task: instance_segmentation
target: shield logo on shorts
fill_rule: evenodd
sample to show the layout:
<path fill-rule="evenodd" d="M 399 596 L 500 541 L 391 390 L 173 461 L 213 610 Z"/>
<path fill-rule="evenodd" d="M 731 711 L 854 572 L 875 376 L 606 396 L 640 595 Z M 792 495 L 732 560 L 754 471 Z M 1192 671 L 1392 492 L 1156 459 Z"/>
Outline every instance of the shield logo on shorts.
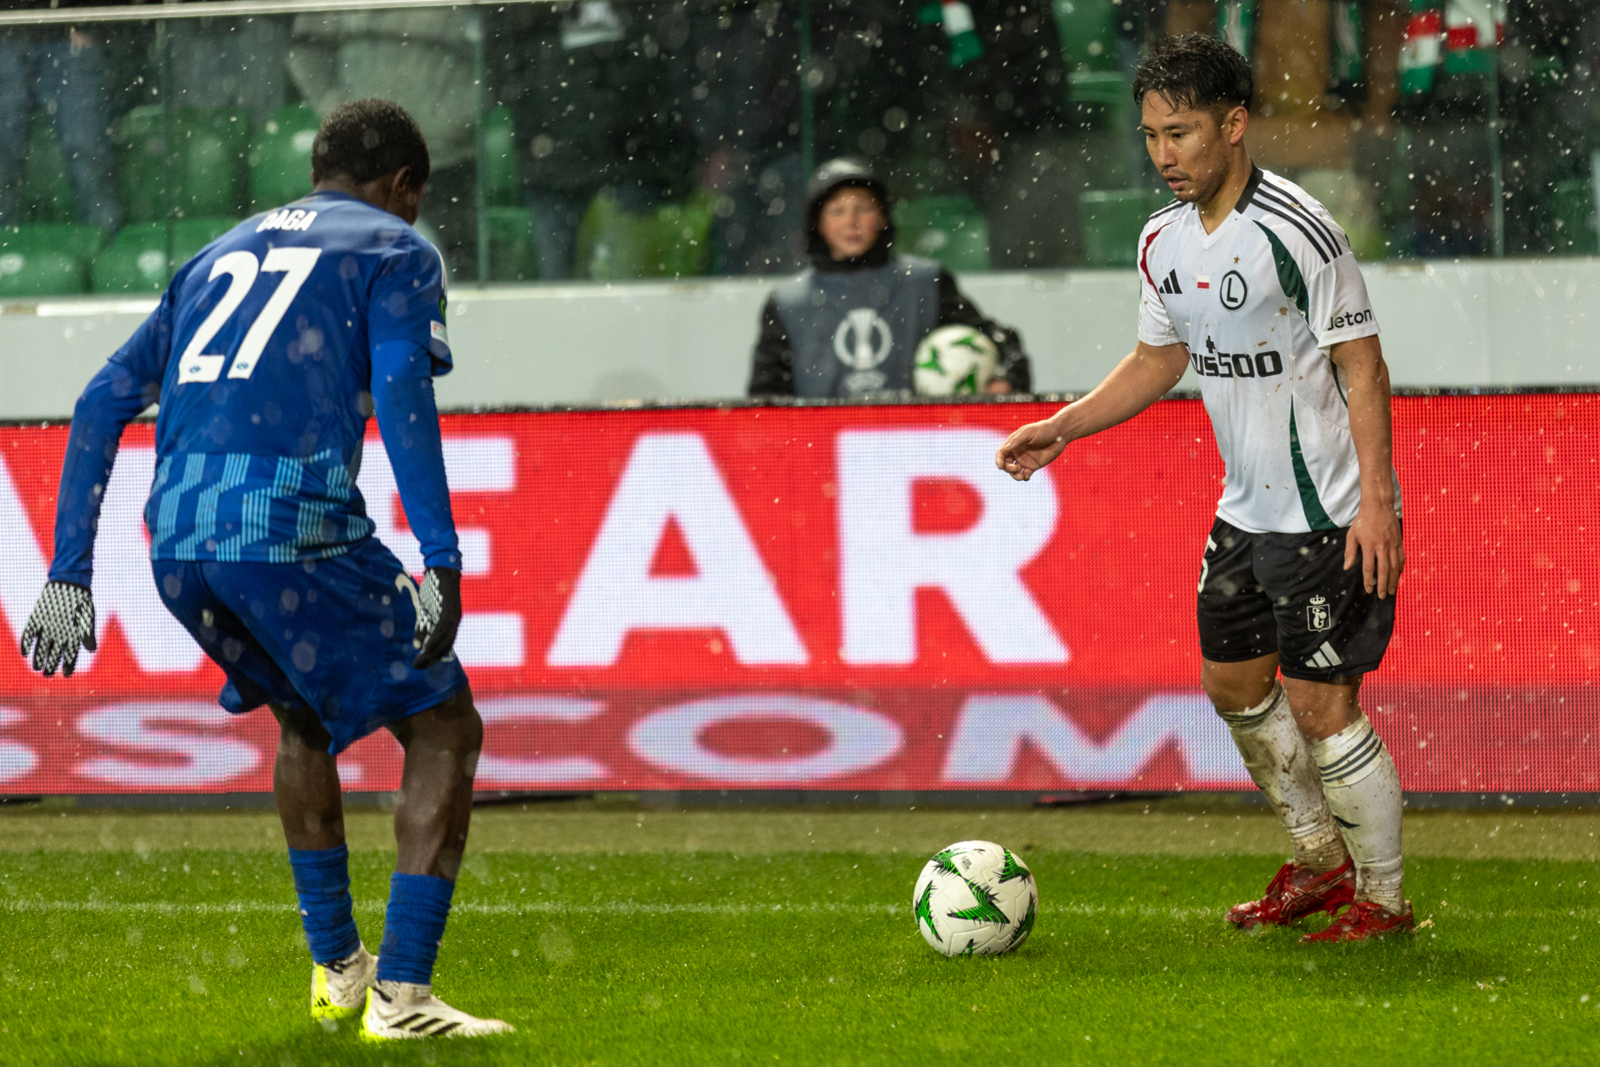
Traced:
<path fill-rule="evenodd" d="M 1325 598 L 1321 596 L 1314 596 L 1309 602 L 1307 609 L 1307 624 L 1309 630 L 1319 632 L 1331 629 L 1332 624 L 1330 611 Z"/>

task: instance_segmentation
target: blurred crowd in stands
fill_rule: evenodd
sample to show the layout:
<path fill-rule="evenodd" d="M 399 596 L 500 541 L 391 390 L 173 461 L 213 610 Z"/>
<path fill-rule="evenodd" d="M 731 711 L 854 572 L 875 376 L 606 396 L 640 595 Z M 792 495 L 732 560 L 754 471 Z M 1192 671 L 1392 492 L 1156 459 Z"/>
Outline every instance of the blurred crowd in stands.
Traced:
<path fill-rule="evenodd" d="M 395 99 L 418 117 L 434 157 L 424 223 L 459 280 L 519 281 L 787 273 L 800 267 L 805 180 L 818 163 L 844 154 L 865 159 L 893 191 L 898 246 L 962 271 L 1129 266 L 1139 222 L 1166 198 L 1145 158 L 1127 80 L 1145 42 L 1159 34 L 1212 28 L 1251 56 L 1260 86 L 1250 144 L 1259 162 L 1294 178 L 1329 205 L 1363 258 L 1595 254 L 1600 128 L 1600 4 L 1581 0 L 562 0 L 558 2 L 221 18 L 4 25 L 0 42 L 0 294 L 159 289 L 171 267 L 239 218 L 307 192 L 309 146 L 320 117 L 345 100 L 374 95 Z M 71 9 L 75 0 L 0 0 L 9 14 Z"/>

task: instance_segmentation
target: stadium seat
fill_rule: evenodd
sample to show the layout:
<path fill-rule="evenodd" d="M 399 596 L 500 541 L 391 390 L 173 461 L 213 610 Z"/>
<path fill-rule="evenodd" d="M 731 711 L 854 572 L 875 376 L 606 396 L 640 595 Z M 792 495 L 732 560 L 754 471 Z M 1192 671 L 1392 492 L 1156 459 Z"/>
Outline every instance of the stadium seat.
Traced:
<path fill-rule="evenodd" d="M 173 210 L 189 216 L 230 216 L 240 211 L 244 197 L 244 167 L 251 119 L 248 110 L 185 108 L 174 111 L 172 121 L 175 143 L 169 159 L 163 133 L 163 110 L 158 104 L 133 108 L 114 125 L 114 143 L 118 159 L 118 188 L 126 219 L 132 222 L 159 221 L 165 214 L 169 203 Z M 170 199 L 163 195 L 163 182 L 171 181 Z"/>
<path fill-rule="evenodd" d="M 164 224 L 152 222 L 137 222 L 125 226 L 109 246 L 93 262 L 91 273 L 93 291 L 98 293 L 113 292 L 160 292 L 166 284 L 166 237 Z"/>
<path fill-rule="evenodd" d="M 1170 194 L 1141 190 L 1103 190 L 1083 193 L 1079 198 L 1080 216 L 1084 237 L 1084 266 L 1092 268 L 1125 268 L 1135 266 L 1138 237 L 1150 214 L 1173 200 Z"/>
<path fill-rule="evenodd" d="M 69 253 L 56 249 L 16 250 L 0 243 L 0 299 L 67 295 L 87 291 L 87 273 L 84 262 Z"/>
<path fill-rule="evenodd" d="M 63 156 L 47 115 L 43 109 L 37 109 L 32 116 L 22 200 L 25 217 L 33 223 L 70 223 L 78 220 L 76 199 L 67 173 Z"/>
<path fill-rule="evenodd" d="M 311 191 L 311 153 L 319 123 L 316 113 L 303 105 L 295 104 L 279 109 L 251 141 L 248 151 L 248 180 L 252 211 L 267 210 L 300 198 Z"/>
<path fill-rule="evenodd" d="M 96 227 L 70 222 L 66 223 L 41 223 L 25 226 L 0 228 L 0 250 L 25 252 L 57 251 L 86 262 L 91 261 L 106 244 L 106 233 Z"/>
<path fill-rule="evenodd" d="M 579 230 L 574 276 L 605 280 L 695 276 L 706 274 L 709 267 L 709 239 L 712 219 L 711 200 L 700 198 L 666 204 L 649 214 L 627 211 L 612 195 L 602 192 L 592 201 Z"/>
<path fill-rule="evenodd" d="M 220 108 L 208 109 L 189 108 L 179 111 L 180 136 L 184 137 L 183 166 L 179 186 L 181 197 L 178 208 L 185 216 L 214 218 L 238 215 L 246 205 L 246 167 L 252 120 L 249 110 Z"/>
<path fill-rule="evenodd" d="M 1090 129 L 1101 129 L 1114 126 L 1120 129 L 1137 125 L 1133 112 L 1130 84 L 1125 76 L 1119 72 L 1079 71 L 1068 74 L 1070 107 L 1075 120 L 1080 126 Z"/>
<path fill-rule="evenodd" d="M 511 109 L 503 105 L 490 112 L 484 124 L 480 164 L 484 177 L 485 195 L 488 205 L 509 207 L 523 205 L 524 195 L 517 173 L 517 158 Z"/>
<path fill-rule="evenodd" d="M 127 225 L 94 261 L 91 273 L 93 292 L 161 292 L 169 279 L 167 255 L 168 247 L 167 227 L 163 224 L 146 222 Z M 237 223 L 238 219 L 190 218 L 178 220 L 171 224 L 171 248 L 173 269 L 182 264 Z"/>
<path fill-rule="evenodd" d="M 27 226 L 0 228 L 0 298 L 33 297 L 74 294 L 87 291 L 89 278 L 88 264 L 104 244 L 106 235 L 97 228 L 73 223 L 46 223 Z"/>
<path fill-rule="evenodd" d="M 969 197 L 927 197 L 902 201 L 895 206 L 897 237 L 896 249 L 902 252 L 935 259 L 952 271 L 984 271 L 990 268 L 988 222 Z"/>
<path fill-rule="evenodd" d="M 1553 218 L 1555 252 L 1561 255 L 1595 255 L 1600 252 L 1600 237 L 1596 225 L 1596 197 L 1594 185 L 1590 179 L 1574 179 L 1556 183 L 1551 196 L 1550 205 Z"/>
<path fill-rule="evenodd" d="M 710 238 L 715 197 L 704 194 L 697 194 L 684 202 L 666 204 L 658 209 L 656 218 L 658 250 L 657 273 L 665 277 L 689 277 L 705 275 L 710 270 Z"/>
<path fill-rule="evenodd" d="M 179 266 L 200 252 L 206 245 L 220 237 L 240 222 L 239 218 L 184 218 L 173 222 L 173 244 L 174 266 Z"/>
<path fill-rule="evenodd" d="M 1118 0 L 1052 0 L 1052 9 L 1056 23 L 1061 50 L 1069 72 L 1117 72 L 1120 65 L 1117 36 Z"/>
<path fill-rule="evenodd" d="M 162 156 L 164 149 L 161 137 L 161 107 L 153 105 L 135 107 L 113 124 L 113 140 L 116 156 L 116 172 L 118 192 L 125 220 L 130 223 L 148 222 L 162 217 L 165 206 L 161 189 L 163 179 Z"/>
<path fill-rule="evenodd" d="M 650 263 L 654 258 L 654 227 L 652 218 L 626 211 L 613 196 L 601 192 L 592 200 L 579 226 L 573 272 L 573 277 L 588 277 L 597 280 L 626 280 L 650 276 Z"/>
<path fill-rule="evenodd" d="M 536 248 L 532 233 L 530 213 L 526 208 L 510 207 L 490 207 L 486 209 L 490 243 L 490 280 L 501 282 L 532 281 L 539 277 Z"/>

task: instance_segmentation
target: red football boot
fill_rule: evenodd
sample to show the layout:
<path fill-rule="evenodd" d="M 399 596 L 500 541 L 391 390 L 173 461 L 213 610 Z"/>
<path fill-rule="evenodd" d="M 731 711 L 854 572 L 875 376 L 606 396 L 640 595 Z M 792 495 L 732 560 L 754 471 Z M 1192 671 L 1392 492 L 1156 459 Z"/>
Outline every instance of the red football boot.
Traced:
<path fill-rule="evenodd" d="M 1325 943 L 1370 940 L 1398 933 L 1411 933 L 1415 927 L 1413 912 L 1410 902 L 1406 902 L 1404 911 L 1397 914 L 1389 912 L 1374 901 L 1356 901 L 1322 931 L 1305 935 L 1300 939 L 1301 943 Z"/>
<path fill-rule="evenodd" d="M 1227 920 L 1239 929 L 1248 930 L 1260 925 L 1290 925 L 1307 916 L 1319 912 L 1332 913 L 1354 901 L 1354 863 L 1348 859 L 1342 866 L 1330 872 L 1317 872 L 1291 862 L 1284 865 L 1270 882 L 1263 897 L 1259 900 L 1239 904 L 1228 910 Z"/>

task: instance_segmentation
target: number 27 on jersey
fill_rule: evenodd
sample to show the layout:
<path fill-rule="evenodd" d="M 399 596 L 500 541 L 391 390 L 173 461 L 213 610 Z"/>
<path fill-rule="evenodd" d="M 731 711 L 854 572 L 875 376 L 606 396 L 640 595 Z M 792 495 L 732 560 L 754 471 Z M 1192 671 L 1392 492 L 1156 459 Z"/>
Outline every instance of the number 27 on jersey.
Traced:
<path fill-rule="evenodd" d="M 221 256 L 213 266 L 208 280 L 213 281 L 225 274 L 230 276 L 230 283 L 222 298 L 196 331 L 181 356 L 177 384 L 216 382 L 228 358 L 227 354 L 204 354 L 206 348 L 242 303 L 261 273 L 280 273 L 284 276 L 247 330 L 234 353 L 227 375 L 231 379 L 249 379 L 270 338 L 313 269 L 321 253 L 319 248 L 281 247 L 271 249 L 261 261 L 250 251 L 237 251 Z"/>

